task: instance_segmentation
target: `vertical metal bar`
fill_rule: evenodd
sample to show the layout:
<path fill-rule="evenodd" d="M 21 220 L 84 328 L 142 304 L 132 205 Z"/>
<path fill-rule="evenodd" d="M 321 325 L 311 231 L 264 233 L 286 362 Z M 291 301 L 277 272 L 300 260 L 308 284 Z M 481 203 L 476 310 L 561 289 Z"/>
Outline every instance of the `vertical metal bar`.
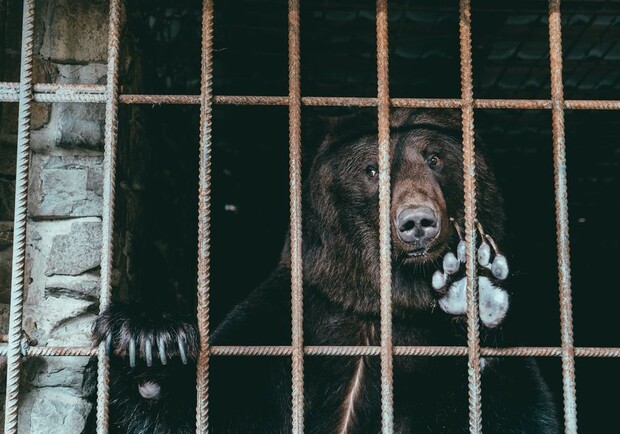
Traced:
<path fill-rule="evenodd" d="M 379 233 L 380 253 L 380 296 L 381 350 L 380 354 L 381 364 L 381 398 L 382 432 L 388 434 L 393 432 L 393 346 L 392 339 L 391 246 L 390 199 L 391 192 L 390 183 L 391 150 L 390 145 L 389 59 L 388 42 L 388 11 L 387 0 L 377 0 L 376 19 L 377 45 L 378 114 L 378 143 L 379 165 L 379 217 L 380 229 Z"/>
<path fill-rule="evenodd" d="M 106 108 L 104 138 L 104 175 L 103 198 L 102 231 L 101 278 L 100 301 L 100 311 L 103 311 L 109 307 L 111 295 L 112 250 L 114 219 L 116 158 L 118 114 L 118 73 L 119 51 L 120 15 L 120 0 L 111 0 L 109 8 L 108 55 L 106 93 Z M 101 343 L 98 350 L 97 407 L 97 434 L 104 434 L 108 432 L 109 418 L 108 410 L 109 396 L 109 361 L 105 351 L 105 343 Z"/>
<path fill-rule="evenodd" d="M 479 326 L 478 301 L 476 279 L 476 232 L 475 228 L 476 208 L 476 195 L 474 128 L 474 108 L 472 58 L 471 45 L 471 7 L 469 0 L 460 0 L 460 39 L 462 114 L 465 216 L 465 237 L 467 248 L 466 270 L 467 282 L 467 327 L 468 361 L 469 413 L 470 433 L 482 433 L 482 423 Z"/>
<path fill-rule="evenodd" d="M 566 433 L 577 433 L 577 412 L 572 311 L 570 267 L 567 186 L 565 137 L 564 124 L 564 103 L 562 73 L 562 46 L 560 0 L 549 0 L 549 31 L 551 82 L 553 145 L 556 221 L 559 285 L 560 293 L 562 365 L 565 429 Z"/>
<path fill-rule="evenodd" d="M 25 257 L 28 183 L 30 156 L 30 132 L 31 106 L 33 98 L 32 68 L 33 54 L 34 0 L 25 0 L 23 9 L 22 38 L 19 92 L 18 130 L 14 222 L 11 292 L 7 365 L 7 377 L 4 432 L 8 434 L 17 433 L 18 404 L 21 361 L 22 354 L 21 347 L 24 286 L 25 285 L 24 266 Z"/>
<path fill-rule="evenodd" d="M 288 51 L 289 73 L 289 161 L 290 183 L 290 227 L 291 247 L 292 319 L 292 425 L 292 433 L 301 434 L 304 430 L 304 363 L 303 340 L 303 275 L 302 252 L 301 166 L 301 102 L 300 69 L 300 0 L 289 0 L 288 11 Z"/>
<path fill-rule="evenodd" d="M 213 34 L 214 0 L 204 0 L 202 6 L 201 92 L 199 178 L 198 255 L 197 315 L 200 337 L 200 353 L 197 365 L 197 390 L 196 429 L 197 433 L 208 433 L 209 363 L 210 354 L 209 345 L 209 319 L 210 259 L 210 214 L 211 192 L 211 160 L 212 138 L 212 105 L 213 99 L 212 90 L 213 68 Z"/>

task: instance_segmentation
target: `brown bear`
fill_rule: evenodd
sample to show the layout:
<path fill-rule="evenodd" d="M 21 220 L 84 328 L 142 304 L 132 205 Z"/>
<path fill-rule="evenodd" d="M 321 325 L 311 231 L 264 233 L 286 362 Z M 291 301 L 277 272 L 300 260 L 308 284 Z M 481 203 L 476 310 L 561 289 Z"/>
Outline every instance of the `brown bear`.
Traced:
<path fill-rule="evenodd" d="M 450 111 L 394 110 L 391 114 L 391 200 L 393 332 L 393 345 L 464 345 L 466 332 L 463 317 L 465 311 L 464 246 L 461 235 L 464 222 L 463 162 L 459 113 Z M 304 345 L 380 345 L 378 180 L 376 110 L 335 121 L 323 140 L 303 188 L 303 247 Z M 195 428 L 195 404 L 194 363 L 199 347 L 194 325 L 157 312 L 143 312 L 136 306 L 117 305 L 100 315 L 95 327 L 95 341 L 107 341 L 112 360 L 111 425 L 120 432 L 191 433 Z M 215 357 L 211 359 L 209 427 L 212 433 L 291 433 L 291 358 L 273 357 Z M 377 433 L 381 428 L 379 356 L 306 356 L 304 364 L 305 388 L 305 433 Z M 468 433 L 467 360 L 462 357 L 394 357 L 394 432 Z M 482 361 L 483 428 L 486 433 L 559 433 L 554 403 L 533 359 L 526 358 L 495 358 Z M 495 343 L 500 339 L 497 330 L 508 312 L 508 265 L 500 250 L 504 228 L 503 201 L 481 152 L 476 156 L 477 182 L 478 264 L 479 303 L 482 343 Z M 288 242 L 283 249 L 280 263 L 269 279 L 233 310 L 211 336 L 211 345 L 291 345 L 290 258 Z"/>

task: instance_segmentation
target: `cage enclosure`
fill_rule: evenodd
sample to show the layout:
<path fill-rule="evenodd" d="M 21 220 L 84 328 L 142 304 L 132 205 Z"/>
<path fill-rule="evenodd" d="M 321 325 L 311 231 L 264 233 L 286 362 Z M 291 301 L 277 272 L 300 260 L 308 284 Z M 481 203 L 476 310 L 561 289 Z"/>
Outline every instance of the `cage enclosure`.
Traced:
<path fill-rule="evenodd" d="M 87 336 L 98 307 L 101 249 L 101 209 L 114 211 L 110 277 L 113 298 L 169 307 L 190 317 L 196 314 L 199 269 L 197 258 L 201 161 L 201 79 L 203 64 L 203 4 L 198 0 L 133 0 L 122 3 L 118 80 L 119 107 L 115 207 L 105 203 L 104 124 L 107 96 L 99 92 L 98 104 L 58 102 L 35 96 L 30 124 L 32 138 L 28 206 L 25 318 L 23 329 L 42 345 L 88 346 Z M 212 96 L 210 212 L 210 329 L 215 329 L 225 316 L 270 274 L 277 264 L 290 227 L 289 184 L 289 3 L 285 0 L 223 0 L 213 5 Z M 492 163 L 505 203 L 508 230 L 503 249 L 508 255 L 515 278 L 511 312 L 503 329 L 505 347 L 562 347 L 554 175 L 554 143 L 549 31 L 549 4 L 545 1 L 474 1 L 471 5 L 473 95 L 476 142 Z M 574 348 L 620 347 L 614 320 L 620 298 L 614 273 L 620 241 L 615 222 L 620 203 L 619 189 L 620 1 L 562 1 L 561 12 L 566 159 Z M 377 64 L 376 1 L 365 0 L 302 1 L 300 5 L 301 177 L 306 175 L 331 118 L 377 109 Z M 461 108 L 460 10 L 458 1 L 390 0 L 387 12 L 389 51 L 389 94 L 393 107 L 408 99 L 445 99 L 448 107 Z M 108 66 L 107 2 L 78 2 L 73 9 L 64 0 L 48 0 L 34 6 L 34 95 L 51 93 L 37 83 L 106 85 Z M 0 298 L 3 316 L 2 333 L 7 333 L 11 283 L 11 264 L 19 109 L 15 83 L 20 82 L 22 3 L 0 0 L 0 105 Z M 55 428 L 88 432 L 97 429 L 95 398 L 96 362 L 28 356 L 23 361 L 19 430 L 27 433 L 40 431 L 51 414 L 66 417 L 67 411 L 48 409 L 61 393 L 76 406 L 74 426 L 64 419 Z M 618 358 L 575 358 L 579 431 L 600 433 L 615 425 L 615 402 L 608 399 L 620 386 Z M 555 354 L 537 359 L 563 416 L 563 360 Z M 65 35 L 77 23 L 96 30 L 88 41 L 70 41 Z M 515 108 L 502 106 L 504 100 L 533 100 Z M 49 373 L 70 366 L 62 380 Z M 46 300 L 63 306 L 46 313 Z M 149 99 L 148 95 L 171 95 L 171 99 Z M 607 111 L 594 100 L 611 101 Z"/>

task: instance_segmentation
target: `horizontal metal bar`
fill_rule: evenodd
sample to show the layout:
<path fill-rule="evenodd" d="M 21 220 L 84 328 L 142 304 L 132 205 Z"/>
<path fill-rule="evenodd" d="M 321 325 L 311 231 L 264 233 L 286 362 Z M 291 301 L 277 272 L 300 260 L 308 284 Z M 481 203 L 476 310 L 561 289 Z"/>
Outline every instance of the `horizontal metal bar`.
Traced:
<path fill-rule="evenodd" d="M 292 352 L 292 346 L 209 346 L 209 353 L 214 356 L 290 356 Z M 514 347 L 498 348 L 486 347 L 481 349 L 481 355 L 489 357 L 561 357 L 561 347 Z M 303 353 L 308 356 L 380 356 L 380 346 L 306 346 Z M 467 347 L 461 346 L 394 346 L 394 355 L 399 356 L 467 356 Z M 37 347 L 33 346 L 27 349 L 25 356 L 36 357 L 85 356 L 97 356 L 97 348 L 85 346 L 81 347 L 45 346 Z M 575 347 L 575 357 L 620 358 L 620 347 Z M 0 344 L 0 357 L 5 357 L 7 353 L 7 344 Z"/>
<path fill-rule="evenodd" d="M 42 103 L 106 103 L 105 85 L 43 84 L 34 85 L 34 101 Z M 120 103 L 132 105 L 138 104 L 151 105 L 200 105 L 200 95 L 158 95 L 126 94 L 120 96 Z M 544 99 L 474 99 L 474 107 L 480 109 L 538 109 L 551 110 L 553 101 Z M 317 97 L 307 96 L 302 98 L 302 105 L 320 107 L 377 107 L 377 98 L 369 97 Z M 220 95 L 214 97 L 214 104 L 219 105 L 282 106 L 289 105 L 289 96 L 242 96 Z M 461 99 L 415 98 L 390 98 L 390 106 L 397 108 L 461 108 L 462 104 Z M 620 110 L 620 100 L 564 100 L 564 109 L 573 110 Z M 0 102 L 18 102 L 18 83 L 10 82 L 0 82 Z"/>
<path fill-rule="evenodd" d="M 88 103 L 106 103 L 105 85 L 86 85 L 64 84 L 55 84 L 41 83 L 34 85 L 34 101 L 42 103 L 65 102 Z M 0 82 L 0 102 L 17 102 L 19 95 L 19 83 L 7 82 Z"/>
<path fill-rule="evenodd" d="M 288 346 L 210 346 L 212 356 L 288 356 L 292 354 L 292 347 Z M 496 348 L 485 347 L 480 349 L 482 356 L 491 357 L 512 357 L 516 356 L 527 357 L 560 357 L 562 351 L 561 347 L 518 347 Z M 376 356 L 380 355 L 381 346 L 305 346 L 304 351 L 305 355 L 312 356 Z M 394 346 L 394 355 L 399 356 L 467 356 L 467 347 L 461 346 Z M 575 357 L 600 357 L 615 358 L 620 357 L 620 347 L 577 347 L 575 351 Z"/>
<path fill-rule="evenodd" d="M 37 357 L 50 356 L 54 357 L 59 356 L 97 356 L 97 349 L 89 346 L 81 347 L 75 347 L 49 346 L 33 347 L 35 346 L 26 348 L 24 356 Z M 0 345 L 0 357 L 5 357 L 7 354 L 7 345 Z"/>

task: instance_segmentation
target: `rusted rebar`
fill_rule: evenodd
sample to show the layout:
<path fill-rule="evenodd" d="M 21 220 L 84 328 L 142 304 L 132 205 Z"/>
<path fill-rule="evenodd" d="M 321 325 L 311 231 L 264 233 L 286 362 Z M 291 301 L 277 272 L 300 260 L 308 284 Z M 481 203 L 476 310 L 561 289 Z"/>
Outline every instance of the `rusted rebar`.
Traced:
<path fill-rule="evenodd" d="M 301 96 L 300 73 L 300 9 L 299 0 L 289 0 L 288 9 L 288 57 L 289 79 L 289 162 L 290 196 L 290 239 L 291 271 L 292 335 L 292 433 L 297 434 L 302 434 L 304 430 L 304 368 L 303 337 L 303 275 L 302 252 L 302 204 L 301 191 L 302 187 L 301 172 Z"/>
<path fill-rule="evenodd" d="M 549 31 L 551 82 L 553 149 L 557 243 L 558 257 L 558 273 L 560 293 L 560 319 L 562 354 L 562 368 L 565 432 L 570 433 L 577 433 L 577 410 L 572 311 L 570 268 L 567 184 L 563 97 L 562 68 L 562 44 L 560 0 L 549 0 Z"/>
<path fill-rule="evenodd" d="M 380 286 L 381 370 L 381 398 L 382 434 L 389 434 L 393 432 L 393 358 L 392 325 L 391 231 L 390 214 L 390 198 L 391 194 L 390 181 L 391 156 L 390 141 L 390 119 L 389 80 L 388 21 L 388 11 L 387 0 L 377 0 L 376 9 L 377 65 L 377 77 L 378 89 L 377 93 L 378 113 L 379 201 L 379 235 L 380 259 Z"/>
<path fill-rule="evenodd" d="M 213 46 L 214 0 L 203 0 L 202 9 L 202 36 L 200 115 L 200 138 L 198 199 L 199 206 L 198 229 L 198 266 L 197 289 L 197 318 L 200 340 L 200 351 L 197 366 L 197 388 L 196 429 L 198 433 L 208 433 L 209 365 L 210 352 L 209 348 L 210 254 L 211 228 L 210 229 L 211 175 L 212 117 Z"/>
<path fill-rule="evenodd" d="M 209 346 L 210 356 L 224 357 L 229 356 L 282 356 L 291 357 L 293 350 L 293 346 Z M 458 357 L 467 356 L 468 348 L 464 346 L 393 346 L 394 356 L 405 357 Z M 504 348 L 480 347 L 480 356 L 509 357 L 562 357 L 562 347 L 508 347 Z M 380 356 L 381 346 L 304 346 L 304 352 L 305 356 Z M 98 349 L 91 347 L 53 346 L 32 346 L 21 352 L 24 357 L 67 357 L 76 356 L 85 357 L 98 356 Z M 575 357 L 594 358 L 620 358 L 620 347 L 574 347 Z M 0 357 L 6 357 L 8 352 L 8 346 L 0 343 Z"/>
<path fill-rule="evenodd" d="M 34 85 L 34 101 L 48 103 L 106 103 L 105 86 L 88 84 L 55 84 L 42 83 Z M 162 105 L 200 105 L 200 95 L 162 95 L 124 94 L 118 98 L 121 104 Z M 548 110 L 552 109 L 552 101 L 545 99 L 474 99 L 474 108 L 487 109 Z M 211 97 L 214 105 L 276 106 L 285 106 L 289 104 L 289 96 L 233 95 L 216 95 Z M 377 97 L 339 97 L 301 96 L 302 106 L 339 107 L 376 107 L 378 103 Z M 461 99 L 423 98 L 390 98 L 390 106 L 397 108 L 461 108 L 462 104 Z M 563 100 L 564 109 L 579 110 L 620 110 L 620 100 Z M 19 82 L 0 82 L 0 102 L 18 102 Z"/>
<path fill-rule="evenodd" d="M 101 267 L 100 309 L 101 313 L 109 307 L 111 296 L 111 284 L 115 198 L 115 183 L 118 113 L 118 75 L 121 7 L 120 0 L 111 0 L 109 10 L 107 83 L 106 84 L 106 105 L 104 133 L 104 170 Z M 98 357 L 97 400 L 97 434 L 104 434 L 108 432 L 109 420 L 108 406 L 109 402 L 109 362 L 103 341 L 99 346 Z"/>
<path fill-rule="evenodd" d="M 467 308 L 468 379 L 469 399 L 469 425 L 471 433 L 482 433 L 481 381 L 478 304 L 476 270 L 476 178 L 474 132 L 474 111 L 471 36 L 471 6 L 469 0 L 461 0 L 459 22 L 460 36 L 461 82 L 463 150 L 464 189 L 465 217 L 464 233 L 466 244 L 466 268 L 467 288 L 466 292 Z"/>
<path fill-rule="evenodd" d="M 26 231 L 28 195 L 28 181 L 30 157 L 30 131 L 32 99 L 32 79 L 34 16 L 34 0 L 25 0 L 23 6 L 22 29 L 22 39 L 20 67 L 17 155 L 16 162 L 15 201 L 13 239 L 12 266 L 10 309 L 8 336 L 7 376 L 4 433 L 9 434 L 15 434 L 17 430 L 18 406 L 22 351 L 21 345 L 22 339 L 22 323 L 25 277 Z"/>

